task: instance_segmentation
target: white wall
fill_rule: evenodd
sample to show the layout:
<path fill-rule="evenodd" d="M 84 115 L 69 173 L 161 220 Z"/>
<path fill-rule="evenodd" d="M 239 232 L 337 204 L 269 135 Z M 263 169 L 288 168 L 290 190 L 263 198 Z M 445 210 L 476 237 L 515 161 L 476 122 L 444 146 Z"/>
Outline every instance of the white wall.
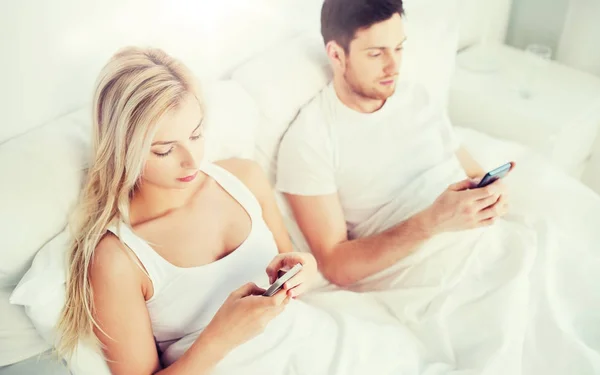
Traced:
<path fill-rule="evenodd" d="M 570 0 L 513 0 L 507 35 L 507 43 L 519 48 L 523 48 L 532 43 L 539 43 L 547 45 L 552 48 L 554 53 L 556 52 L 565 22 Z"/>
<path fill-rule="evenodd" d="M 524 49 L 529 43 L 540 43 L 550 46 L 553 51 L 553 58 L 566 65 L 600 76 L 600 0 L 513 0 L 511 13 L 506 40 L 508 44 Z"/>
<path fill-rule="evenodd" d="M 600 134 L 596 141 L 595 150 L 591 157 L 589 164 L 582 177 L 582 181 L 596 191 L 600 193 Z"/>
<path fill-rule="evenodd" d="M 557 55 L 557 60 L 565 64 L 590 73 L 600 76 L 600 0 L 571 0 L 570 8 L 566 16 L 566 20 L 563 33 L 560 40 Z M 588 167 L 583 176 L 583 181 L 597 191 L 600 191 L 600 135 L 599 135 Z"/>
<path fill-rule="evenodd" d="M 566 64 L 574 67 L 600 76 L 600 0 L 571 0 L 571 5 L 567 14 L 564 31 L 560 40 L 557 55 L 557 59 Z"/>

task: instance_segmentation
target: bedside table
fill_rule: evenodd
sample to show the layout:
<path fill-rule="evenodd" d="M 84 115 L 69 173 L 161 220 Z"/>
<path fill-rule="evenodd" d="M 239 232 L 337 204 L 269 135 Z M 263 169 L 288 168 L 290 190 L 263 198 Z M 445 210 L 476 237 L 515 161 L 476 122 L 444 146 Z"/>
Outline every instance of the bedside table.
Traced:
<path fill-rule="evenodd" d="M 547 62 L 534 71 L 535 77 L 531 95 L 527 97 L 520 93 L 526 70 L 530 67 L 532 57 L 528 56 L 524 51 L 505 45 L 494 45 L 485 47 L 474 46 L 458 54 L 448 100 L 449 116 L 454 125 L 472 128 L 496 137 L 517 141 L 535 150 L 549 158 L 552 162 L 579 179 L 591 154 L 593 145 L 600 126 L 600 78 L 559 64 L 553 61 Z M 492 60 L 495 69 L 486 71 L 477 71 L 467 68 L 483 56 Z"/>

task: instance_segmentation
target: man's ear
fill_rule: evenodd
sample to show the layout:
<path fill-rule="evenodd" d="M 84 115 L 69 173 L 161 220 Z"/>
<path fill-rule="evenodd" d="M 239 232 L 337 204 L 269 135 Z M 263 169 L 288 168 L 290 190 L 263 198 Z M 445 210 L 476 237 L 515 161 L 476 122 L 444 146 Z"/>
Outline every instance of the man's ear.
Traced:
<path fill-rule="evenodd" d="M 346 62 L 346 55 L 344 49 L 336 42 L 332 40 L 326 44 L 326 52 L 328 57 L 333 65 L 334 69 L 339 69 L 344 71 Z"/>

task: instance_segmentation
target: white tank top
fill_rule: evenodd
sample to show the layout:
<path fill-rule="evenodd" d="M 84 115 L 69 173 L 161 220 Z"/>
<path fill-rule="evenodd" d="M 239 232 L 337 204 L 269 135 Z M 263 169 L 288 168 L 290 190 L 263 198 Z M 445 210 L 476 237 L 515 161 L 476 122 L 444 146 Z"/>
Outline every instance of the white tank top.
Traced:
<path fill-rule="evenodd" d="M 200 165 L 200 170 L 210 176 L 246 210 L 251 220 L 251 230 L 245 241 L 235 250 L 223 258 L 211 263 L 195 267 L 183 268 L 173 265 L 153 250 L 149 244 L 134 233 L 131 228 L 123 223 L 107 228 L 117 236 L 133 251 L 147 271 L 154 288 L 154 295 L 146 302 L 151 320 L 154 335 L 161 352 L 165 353 L 171 344 L 192 333 L 198 333 L 205 328 L 231 292 L 248 282 L 254 282 L 258 285 L 264 286 L 268 284 L 268 278 L 265 271 L 267 265 L 278 252 L 273 236 L 262 218 L 262 209 L 255 197 L 241 181 L 224 169 L 214 164 L 206 164 Z"/>

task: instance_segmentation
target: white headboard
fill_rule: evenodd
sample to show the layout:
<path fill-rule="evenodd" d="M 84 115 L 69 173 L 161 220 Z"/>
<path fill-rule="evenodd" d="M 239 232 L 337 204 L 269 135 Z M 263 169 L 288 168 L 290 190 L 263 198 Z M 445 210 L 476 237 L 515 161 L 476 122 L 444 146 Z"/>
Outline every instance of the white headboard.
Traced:
<path fill-rule="evenodd" d="M 0 133 L 0 143 L 59 116 L 81 107 L 90 101 L 95 78 L 103 64 L 120 47 L 130 44 L 152 45 L 163 48 L 169 53 L 180 58 L 205 80 L 225 77 L 233 68 L 257 52 L 294 35 L 305 27 L 318 28 L 321 0 L 109 0 L 99 2 L 73 0 L 54 1 L 5 1 L 0 7 L 0 35 L 3 35 L 0 71 L 4 72 Z M 492 35 L 503 35 L 508 11 L 508 0 L 487 1 L 475 0 L 457 0 L 460 4 L 460 20 L 462 27 L 461 48 L 477 40 L 483 29 L 481 13 L 492 12 L 496 20 Z"/>
<path fill-rule="evenodd" d="M 3 84 L 2 113 L 4 121 L 0 127 L 0 142 L 86 104 L 91 98 L 94 82 L 101 67 L 118 48 L 130 44 L 151 45 L 164 48 L 171 54 L 178 57 L 204 78 L 219 78 L 254 53 L 294 34 L 294 25 L 275 14 L 276 8 L 268 6 L 269 1 L 249 0 L 107 0 L 100 2 L 73 0 L 55 1 L 22 1 L 3 2 L 0 11 L 0 32 L 3 37 L 0 70 L 7 73 Z"/>

